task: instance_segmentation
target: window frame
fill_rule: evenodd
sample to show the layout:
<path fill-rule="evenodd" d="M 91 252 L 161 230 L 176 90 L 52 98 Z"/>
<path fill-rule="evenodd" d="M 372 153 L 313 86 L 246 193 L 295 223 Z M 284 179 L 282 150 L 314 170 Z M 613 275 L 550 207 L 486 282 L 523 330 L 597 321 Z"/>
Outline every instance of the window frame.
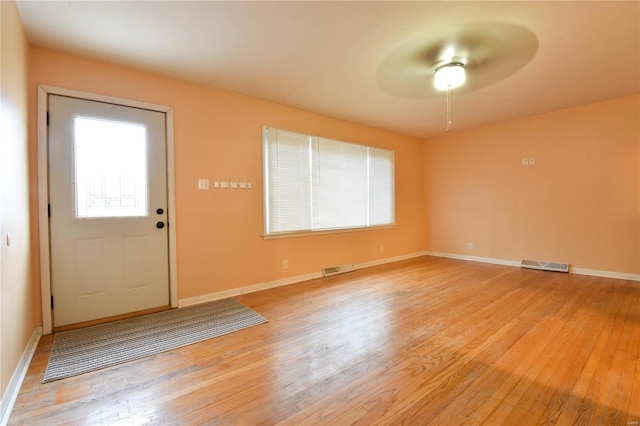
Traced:
<path fill-rule="evenodd" d="M 262 138 L 263 189 L 263 231 L 261 235 L 263 239 L 273 239 L 303 237 L 307 236 L 366 231 L 395 228 L 396 224 L 395 159 L 395 151 L 388 149 L 332 139 L 324 137 L 277 128 L 269 126 L 262 126 L 261 134 Z M 290 231 L 274 232 L 268 232 L 270 219 L 269 212 L 270 208 L 269 203 L 269 142 L 268 131 L 281 131 L 289 134 L 307 138 L 311 141 L 313 139 L 357 146 L 367 148 L 367 161 L 371 160 L 371 154 L 372 150 L 379 150 L 386 151 L 391 153 L 391 180 L 390 197 L 392 204 L 390 212 L 391 216 L 391 222 L 382 224 L 350 226 L 346 227 L 315 229 L 307 229 Z M 366 179 L 371 180 L 370 173 Z M 314 197 L 311 192 L 308 197 Z"/>

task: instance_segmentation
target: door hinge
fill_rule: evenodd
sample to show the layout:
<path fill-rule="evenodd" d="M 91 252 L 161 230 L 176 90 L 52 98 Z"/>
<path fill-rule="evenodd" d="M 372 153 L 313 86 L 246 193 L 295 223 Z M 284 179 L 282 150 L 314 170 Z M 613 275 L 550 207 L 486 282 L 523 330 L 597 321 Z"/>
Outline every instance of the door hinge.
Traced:
<path fill-rule="evenodd" d="M 49 203 L 48 206 L 48 217 L 51 218 L 51 207 Z"/>
<path fill-rule="evenodd" d="M 51 309 L 55 308 L 54 307 L 54 298 L 55 297 L 51 296 Z"/>
<path fill-rule="evenodd" d="M 46 116 L 46 122 L 47 126 L 49 126 L 50 120 L 50 116 L 49 111 L 47 111 Z"/>

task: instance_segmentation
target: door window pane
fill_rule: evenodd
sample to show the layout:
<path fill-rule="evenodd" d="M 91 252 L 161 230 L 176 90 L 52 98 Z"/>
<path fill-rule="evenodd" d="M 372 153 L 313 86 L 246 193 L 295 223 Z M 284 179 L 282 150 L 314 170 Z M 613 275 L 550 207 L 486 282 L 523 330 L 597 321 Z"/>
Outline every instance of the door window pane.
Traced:
<path fill-rule="evenodd" d="M 75 195 L 76 205 L 75 218 L 134 217 L 148 216 L 147 146 L 147 128 L 141 124 L 113 121 L 79 116 L 74 118 Z"/>

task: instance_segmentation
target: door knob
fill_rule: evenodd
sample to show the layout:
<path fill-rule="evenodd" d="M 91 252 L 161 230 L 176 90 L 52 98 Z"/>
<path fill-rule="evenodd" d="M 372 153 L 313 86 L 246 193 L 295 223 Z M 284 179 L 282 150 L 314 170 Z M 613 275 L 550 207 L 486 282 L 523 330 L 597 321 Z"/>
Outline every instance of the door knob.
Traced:
<path fill-rule="evenodd" d="M 162 221 L 158 222 L 157 221 L 156 226 L 159 230 L 160 229 L 164 228 L 165 225 L 164 222 L 160 222 Z"/>

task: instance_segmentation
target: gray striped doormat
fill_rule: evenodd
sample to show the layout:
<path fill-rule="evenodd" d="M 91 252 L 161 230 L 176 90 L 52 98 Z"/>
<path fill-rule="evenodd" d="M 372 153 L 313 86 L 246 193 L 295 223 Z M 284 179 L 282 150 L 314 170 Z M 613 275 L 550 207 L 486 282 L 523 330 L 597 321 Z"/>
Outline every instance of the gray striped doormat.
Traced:
<path fill-rule="evenodd" d="M 43 379 L 43 383 L 50 382 L 123 363 L 191 344 L 267 322 L 264 317 L 233 299 L 225 299 L 199 305 L 191 306 L 66 332 L 56 333 L 48 364 Z"/>

